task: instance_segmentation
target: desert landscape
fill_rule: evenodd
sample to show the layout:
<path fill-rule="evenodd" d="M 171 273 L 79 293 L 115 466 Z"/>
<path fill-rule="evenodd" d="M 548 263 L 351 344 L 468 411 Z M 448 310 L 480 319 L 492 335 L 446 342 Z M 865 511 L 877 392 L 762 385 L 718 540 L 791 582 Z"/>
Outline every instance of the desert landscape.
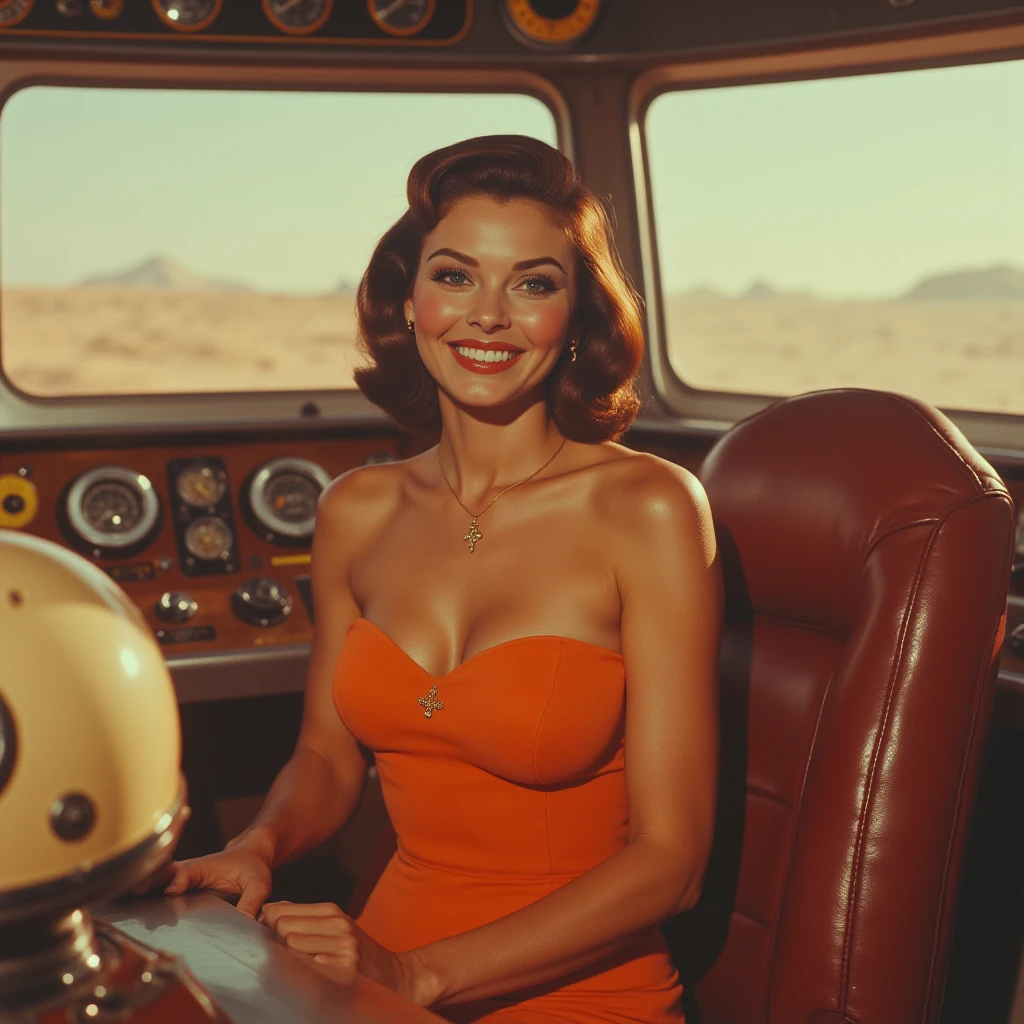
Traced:
<path fill-rule="evenodd" d="M 150 259 L 118 275 L 92 279 L 72 288 L 4 288 L 0 310 L 0 358 L 6 377 L 21 390 L 37 396 L 348 388 L 360 359 L 355 346 L 354 294 L 347 283 L 323 296 L 273 295 L 250 290 L 240 283 L 206 280 L 165 258 Z M 939 406 L 1024 413 L 1024 271 L 1006 265 L 953 272 L 923 280 L 906 294 L 882 301 L 836 301 L 805 294 L 785 294 L 762 282 L 733 297 L 704 288 L 665 297 L 665 315 L 671 366 L 684 381 L 697 388 L 779 395 L 835 386 L 860 386 L 909 392 Z"/>

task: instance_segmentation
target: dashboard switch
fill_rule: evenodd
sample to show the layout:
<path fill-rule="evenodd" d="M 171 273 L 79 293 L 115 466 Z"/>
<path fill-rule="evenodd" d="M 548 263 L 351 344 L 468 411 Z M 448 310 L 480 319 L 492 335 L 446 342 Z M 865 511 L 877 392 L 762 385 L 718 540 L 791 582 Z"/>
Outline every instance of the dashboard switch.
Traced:
<path fill-rule="evenodd" d="M 198 604 L 189 594 L 182 592 L 165 592 L 157 602 L 155 608 L 156 615 L 163 621 L 176 624 L 185 622 L 192 618 L 198 610 Z"/>
<path fill-rule="evenodd" d="M 237 589 L 232 598 L 232 607 L 239 618 L 251 625 L 270 626 L 276 625 L 284 621 L 292 610 L 293 598 L 285 587 L 269 577 L 256 577 L 243 582 Z"/>

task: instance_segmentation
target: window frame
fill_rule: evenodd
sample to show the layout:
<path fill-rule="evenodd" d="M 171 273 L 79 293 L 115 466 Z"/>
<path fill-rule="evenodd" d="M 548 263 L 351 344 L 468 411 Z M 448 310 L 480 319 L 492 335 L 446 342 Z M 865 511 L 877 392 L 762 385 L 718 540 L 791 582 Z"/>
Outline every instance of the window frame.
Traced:
<path fill-rule="evenodd" d="M 634 80 L 629 95 L 628 122 L 644 292 L 647 304 L 647 326 L 652 385 L 660 400 L 678 417 L 676 429 L 692 432 L 719 432 L 786 396 L 750 394 L 693 388 L 673 371 L 668 354 L 647 137 L 647 115 L 654 101 L 668 92 L 800 81 L 997 62 L 1024 58 L 1024 24 L 881 41 L 869 39 L 839 44 L 822 43 L 796 49 L 768 48 L 752 55 L 737 57 L 712 56 L 691 63 L 662 66 L 642 73 Z M 1024 415 L 944 407 L 942 411 L 976 444 L 995 450 L 1018 451 Z"/>
<path fill-rule="evenodd" d="M 14 94 L 32 86 L 251 91 L 483 94 L 516 93 L 540 100 L 552 114 L 559 149 L 574 160 L 574 145 L 568 101 L 550 80 L 533 71 L 376 67 L 280 67 L 264 65 L 218 66 L 195 64 L 168 66 L 135 62 L 120 64 L 92 61 L 71 64 L 57 59 L 10 61 L 0 71 L 0 113 Z M 3 340 L 0 336 L 0 435 L 54 433 L 70 429 L 100 432 L 129 427 L 134 433 L 161 434 L 171 427 L 181 429 L 251 426 L 308 429 L 317 423 L 332 422 L 356 428 L 389 425 L 391 421 L 356 389 L 178 393 L 97 396 L 36 396 L 19 388 L 6 374 L 2 361 Z"/>

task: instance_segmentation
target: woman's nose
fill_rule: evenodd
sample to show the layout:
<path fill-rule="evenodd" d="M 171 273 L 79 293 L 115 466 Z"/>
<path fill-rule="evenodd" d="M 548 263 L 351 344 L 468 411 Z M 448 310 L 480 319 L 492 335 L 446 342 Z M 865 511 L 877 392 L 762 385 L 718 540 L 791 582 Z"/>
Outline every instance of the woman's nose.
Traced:
<path fill-rule="evenodd" d="M 506 328 L 511 324 L 502 289 L 483 288 L 477 293 L 476 300 L 469 311 L 468 322 L 485 332 Z"/>

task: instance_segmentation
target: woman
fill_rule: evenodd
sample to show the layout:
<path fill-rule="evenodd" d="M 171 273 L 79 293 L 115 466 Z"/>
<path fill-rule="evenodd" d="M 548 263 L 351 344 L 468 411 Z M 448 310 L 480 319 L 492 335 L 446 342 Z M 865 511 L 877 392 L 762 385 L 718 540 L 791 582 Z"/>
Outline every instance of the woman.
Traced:
<path fill-rule="evenodd" d="M 703 488 L 687 470 L 616 444 L 639 408 L 632 383 L 643 349 L 638 302 L 620 268 L 605 210 L 558 151 L 526 136 L 476 138 L 429 154 L 412 167 L 408 185 L 409 210 L 380 241 L 359 288 L 360 333 L 371 364 L 356 375 L 361 389 L 405 427 L 441 430 L 438 446 L 403 462 L 359 468 L 336 479 L 321 497 L 312 550 L 316 623 L 302 730 L 295 754 L 277 778 L 256 821 L 222 853 L 178 864 L 168 893 L 205 886 L 240 893 L 239 909 L 254 915 L 270 891 L 270 870 L 324 840 L 350 818 L 366 774 L 360 744 L 373 750 L 399 847 L 356 921 L 332 905 L 267 904 L 259 917 L 293 948 L 367 976 L 455 1020 L 680 1021 L 680 987 L 657 924 L 696 903 L 713 832 L 717 753 L 716 669 L 723 597 L 712 522 Z"/>

